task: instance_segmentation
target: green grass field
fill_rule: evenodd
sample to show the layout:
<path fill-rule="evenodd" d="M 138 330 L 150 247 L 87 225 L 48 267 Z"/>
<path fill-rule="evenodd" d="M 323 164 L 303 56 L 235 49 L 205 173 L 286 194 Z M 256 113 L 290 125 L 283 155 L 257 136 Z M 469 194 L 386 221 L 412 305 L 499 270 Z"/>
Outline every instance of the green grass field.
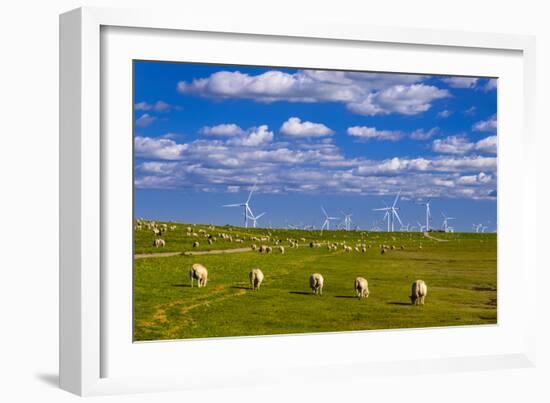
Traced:
<path fill-rule="evenodd" d="M 194 256 L 150 257 L 134 260 L 134 341 L 234 336 L 444 326 L 490 324 L 497 323 L 497 293 L 496 234 L 448 233 L 431 233 L 435 237 L 448 241 L 442 242 L 426 239 L 421 233 L 402 233 L 325 231 L 322 236 L 318 231 L 252 229 L 176 224 L 176 230 L 163 233 L 167 247 L 157 249 L 153 246 L 154 234 L 146 229 L 135 231 L 135 254 L 240 248 L 254 244 L 274 245 L 273 239 L 281 239 L 287 253 L 282 254 L 275 248 L 271 255 L 253 251 L 237 253 Z M 193 263 L 202 263 L 209 271 L 208 285 L 204 288 L 190 287 L 188 272 Z M 411 282 L 421 278 L 429 285 L 425 306 L 412 306 L 409 299 Z M 344 242 L 353 247 L 358 243 L 370 245 L 366 252 L 329 251 L 326 246 L 310 248 L 309 241 L 326 242 Z M 323 273 L 325 283 L 322 296 L 314 296 L 309 288 L 309 275 L 314 272 Z M 368 299 L 359 300 L 355 295 L 354 282 L 356 275 L 368 278 L 370 295 Z M 248 272 L 257 266 L 266 275 L 260 290 L 256 292 L 249 289 Z M 198 233 L 201 229 L 214 236 L 222 232 L 244 240 L 240 243 L 218 239 L 210 246 L 204 235 Z M 264 236 L 271 234 L 271 242 L 253 242 L 250 236 Z M 395 245 L 396 249 L 381 255 L 379 244 Z M 299 239 L 300 247 L 292 250 L 286 238 Z M 199 236 L 187 236 L 187 226 Z M 194 241 L 201 243 L 198 248 L 191 247 Z"/>

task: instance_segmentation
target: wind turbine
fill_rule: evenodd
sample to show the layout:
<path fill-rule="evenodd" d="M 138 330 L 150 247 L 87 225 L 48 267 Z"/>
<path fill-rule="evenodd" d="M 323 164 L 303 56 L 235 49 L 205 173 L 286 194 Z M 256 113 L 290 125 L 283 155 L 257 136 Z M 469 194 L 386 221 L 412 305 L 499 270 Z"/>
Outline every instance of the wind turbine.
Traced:
<path fill-rule="evenodd" d="M 321 210 L 322 210 L 325 216 L 325 220 L 321 228 L 321 232 L 326 228 L 328 231 L 330 228 L 330 221 L 340 219 L 337 217 L 329 217 L 327 213 L 323 206 L 321 206 Z"/>
<path fill-rule="evenodd" d="M 250 210 L 249 204 L 252 194 L 256 188 L 256 184 L 255 182 L 249 194 L 247 199 L 244 203 L 240 203 L 223 205 L 222 207 L 243 207 L 244 224 L 245 228 L 248 228 L 248 222 L 249 218 L 254 217 L 254 216 L 251 209 Z"/>
<path fill-rule="evenodd" d="M 474 229 L 475 229 L 475 232 L 478 233 L 479 233 L 483 225 L 481 224 L 472 224 Z"/>
<path fill-rule="evenodd" d="M 265 212 L 262 213 L 257 216 L 252 215 L 251 210 L 250 212 L 250 216 L 248 216 L 248 219 L 252 220 L 253 226 L 253 228 L 256 228 L 257 220 L 266 214 Z"/>
<path fill-rule="evenodd" d="M 443 223 L 442 225 L 445 232 L 450 232 L 449 229 L 448 222 L 449 220 L 453 220 L 456 218 L 452 217 L 448 217 L 443 213 L 441 213 L 443 217 Z"/>
<path fill-rule="evenodd" d="M 387 220 L 387 224 L 388 232 L 394 232 L 394 227 L 395 219 L 396 217 L 401 226 L 404 226 L 397 212 L 398 209 L 396 205 L 400 196 L 401 191 L 399 191 L 395 198 L 394 202 L 391 206 L 387 206 L 383 208 L 373 209 L 373 211 L 385 211 L 385 214 L 383 220 Z"/>
<path fill-rule="evenodd" d="M 430 205 L 431 199 L 428 199 L 428 201 L 424 203 L 418 203 L 426 207 L 426 220 L 425 231 L 428 232 L 429 232 L 430 228 L 430 217 L 431 219 Z"/>
<path fill-rule="evenodd" d="M 345 214 L 342 210 L 341 212 L 344 217 L 344 219 L 342 223 L 346 231 L 350 231 L 352 226 L 352 222 L 351 217 L 353 214 Z"/>
<path fill-rule="evenodd" d="M 419 229 L 420 232 L 424 232 L 425 226 L 426 225 L 422 225 L 418 220 L 417 222 Z"/>

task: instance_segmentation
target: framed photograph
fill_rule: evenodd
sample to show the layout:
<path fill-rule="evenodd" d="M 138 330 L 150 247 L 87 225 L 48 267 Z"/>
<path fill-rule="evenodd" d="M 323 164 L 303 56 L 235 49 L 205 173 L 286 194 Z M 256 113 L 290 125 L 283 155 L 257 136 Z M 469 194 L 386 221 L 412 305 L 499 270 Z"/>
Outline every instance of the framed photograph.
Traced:
<path fill-rule="evenodd" d="M 534 41 L 531 37 L 310 23 L 292 27 L 246 21 L 216 22 L 149 11 L 93 9 L 78 9 L 61 15 L 60 270 L 60 380 L 62 388 L 84 395 L 293 382 L 294 374 L 313 379 L 344 379 L 349 375 L 488 369 L 530 366 L 534 361 L 534 320 L 525 312 L 533 312 L 536 268 L 528 251 L 527 234 L 533 230 L 526 202 L 534 192 L 532 161 L 527 158 L 533 146 Z M 525 298 L 514 295 L 519 287 Z"/>

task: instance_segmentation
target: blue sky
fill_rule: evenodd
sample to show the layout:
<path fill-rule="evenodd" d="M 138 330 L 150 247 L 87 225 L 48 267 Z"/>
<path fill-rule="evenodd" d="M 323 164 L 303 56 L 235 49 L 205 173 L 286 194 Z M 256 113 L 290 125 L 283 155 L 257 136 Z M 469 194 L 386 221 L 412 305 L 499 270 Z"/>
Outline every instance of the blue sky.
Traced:
<path fill-rule="evenodd" d="M 279 68 L 134 61 L 134 128 L 135 216 L 187 222 L 239 225 L 243 221 L 240 209 L 222 208 L 222 204 L 243 202 L 255 180 L 259 184 L 250 204 L 255 214 L 267 212 L 258 222 L 259 226 L 297 224 L 321 226 L 323 218 L 320 206 L 324 205 L 331 215 L 342 216 L 342 211 L 354 213 L 353 220 L 360 228 L 383 227 L 382 214 L 371 210 L 392 201 L 399 190 L 403 196 L 398 205 L 403 222 L 414 225 L 423 219 L 424 210 L 417 202 L 432 199 L 432 227 L 440 227 L 443 213 L 456 218 L 452 223 L 456 230 L 472 230 L 472 223 L 482 223 L 492 230 L 496 227 L 497 139 L 497 84 L 495 79 Z"/>

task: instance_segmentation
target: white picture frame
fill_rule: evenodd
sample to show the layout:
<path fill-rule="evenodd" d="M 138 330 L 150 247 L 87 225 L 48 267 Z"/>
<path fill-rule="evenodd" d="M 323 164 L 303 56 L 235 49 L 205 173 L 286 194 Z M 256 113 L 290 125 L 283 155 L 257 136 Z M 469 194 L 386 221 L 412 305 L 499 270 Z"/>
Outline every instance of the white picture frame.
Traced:
<path fill-rule="evenodd" d="M 60 374 L 60 384 L 63 389 L 81 395 L 125 393 L 279 382 L 293 383 L 295 377 L 332 380 L 384 373 L 389 374 L 525 367 L 535 365 L 535 318 L 524 314 L 521 321 L 512 320 L 523 312 L 535 312 L 536 266 L 533 255 L 528 253 L 527 233 L 535 233 L 533 211 L 526 208 L 525 201 L 534 198 L 535 187 L 534 142 L 535 42 L 528 36 L 375 27 L 311 21 L 298 25 L 258 22 L 236 18 L 217 20 L 150 10 L 123 10 L 96 8 L 82 8 L 60 15 Z M 114 218 L 105 214 L 109 207 L 110 182 L 116 181 L 108 167 L 109 147 L 119 147 L 101 135 L 110 131 L 106 110 L 102 110 L 103 97 L 110 90 L 102 79 L 105 53 L 102 35 L 110 26 L 124 31 L 122 37 L 140 29 L 145 37 L 155 30 L 158 42 L 165 40 L 167 49 L 180 33 L 192 32 L 194 36 L 216 34 L 216 40 L 224 36 L 254 37 L 254 41 L 276 43 L 288 41 L 307 47 L 314 41 L 329 42 L 335 49 L 340 46 L 370 44 L 383 48 L 387 46 L 410 46 L 421 52 L 463 50 L 482 55 L 494 52 L 513 52 L 509 76 L 521 81 L 510 84 L 510 94 L 518 94 L 521 116 L 508 119 L 500 114 L 498 123 L 521 132 L 509 136 L 499 147 L 499 197 L 515 186 L 522 187 L 505 206 L 506 211 L 512 207 L 520 207 L 520 213 L 504 219 L 499 211 L 499 230 L 506 231 L 503 238 L 499 235 L 499 261 L 507 253 L 510 268 L 499 280 L 499 327 L 486 327 L 478 331 L 467 328 L 431 329 L 428 333 L 409 330 L 388 332 L 352 333 L 320 336 L 288 336 L 200 340 L 189 343 L 166 342 L 124 346 L 112 341 L 117 337 L 125 343 L 129 335 L 121 335 L 125 328 L 115 329 L 111 302 L 112 284 L 106 285 L 107 278 L 128 291 L 128 279 L 110 277 L 106 269 L 112 254 L 125 254 L 109 249 L 105 232 Z M 453 350 L 442 347 L 425 354 L 407 354 L 407 343 L 386 356 L 338 360 L 342 352 L 335 347 L 337 342 L 352 346 L 368 338 L 369 342 L 381 343 L 383 352 L 389 342 L 402 343 L 407 337 L 413 346 L 436 340 L 499 338 L 504 341 L 489 352 L 481 341 L 478 348 Z M 260 362 L 244 362 L 230 372 L 223 364 L 224 360 L 237 359 L 244 345 L 262 352 L 268 345 L 272 354 L 266 354 Z M 298 352 L 312 343 L 333 346 L 322 360 L 307 363 L 308 372 L 304 375 L 305 358 Z M 524 295 L 516 308 L 502 299 L 512 287 L 515 277 L 519 283 Z M 521 167 L 512 173 L 507 167 L 514 153 L 521 154 Z M 288 348 L 295 353 L 291 361 L 277 360 L 277 355 Z M 190 359 L 182 364 L 174 353 L 179 350 L 188 352 Z M 157 375 L 136 367 L 134 360 L 149 368 L 158 369 Z M 130 363 L 111 370 L 109 366 L 116 361 Z M 515 312 L 502 323 L 500 319 L 509 310 Z M 116 93 L 127 99 L 128 95 L 120 88 Z M 514 250 L 502 247 L 516 241 Z M 448 51 L 440 63 L 453 56 Z M 199 360 L 193 349 L 206 358 Z M 503 111 L 512 110 L 510 106 L 502 105 Z M 211 364 L 217 357 L 218 361 L 214 369 Z M 505 165 L 500 161 L 501 148 Z M 249 374 L 254 371 L 253 381 Z"/>

